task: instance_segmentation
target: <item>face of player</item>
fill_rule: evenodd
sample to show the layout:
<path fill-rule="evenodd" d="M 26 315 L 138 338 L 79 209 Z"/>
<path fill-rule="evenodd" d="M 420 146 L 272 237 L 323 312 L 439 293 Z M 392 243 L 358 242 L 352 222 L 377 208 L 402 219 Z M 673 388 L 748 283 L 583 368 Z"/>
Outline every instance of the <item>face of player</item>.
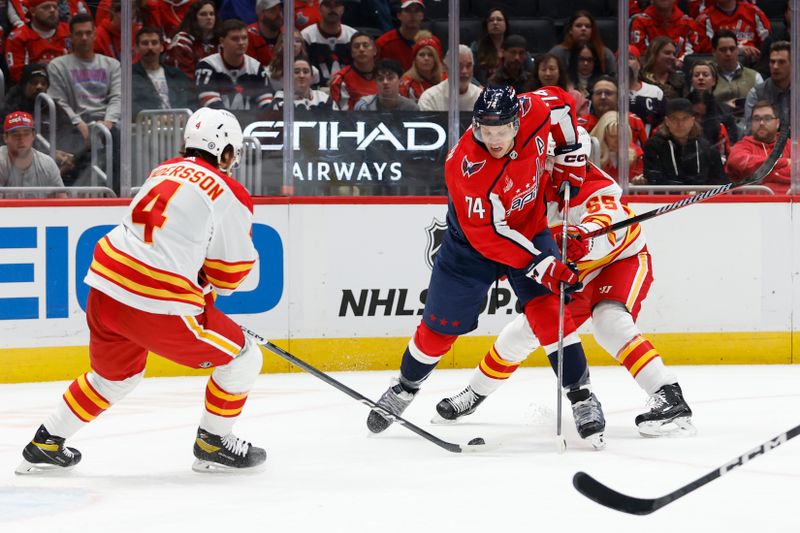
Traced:
<path fill-rule="evenodd" d="M 684 141 L 688 138 L 691 131 L 695 124 L 695 118 L 693 114 L 682 112 L 675 112 L 665 118 L 666 125 L 671 135 L 679 141 Z"/>
<path fill-rule="evenodd" d="M 787 82 L 791 74 L 790 59 L 789 51 L 781 50 L 781 51 L 770 52 L 769 61 L 770 77 L 774 82 L 779 84 Z"/>
<path fill-rule="evenodd" d="M 618 91 L 616 86 L 610 81 L 599 81 L 595 83 L 592 92 L 592 105 L 594 113 L 598 118 L 608 111 L 617 110 L 617 105 Z"/>
<path fill-rule="evenodd" d="M 247 32 L 245 29 L 229 31 L 228 34 L 220 39 L 220 43 L 222 48 L 223 57 L 228 64 L 236 66 L 241 64 L 246 53 L 248 42 Z"/>
<path fill-rule="evenodd" d="M 738 52 L 735 39 L 726 37 L 724 38 L 720 38 L 717 44 L 717 48 L 713 50 L 713 56 L 720 69 L 726 72 L 731 72 L 735 70 L 738 63 Z"/>
<path fill-rule="evenodd" d="M 371 70 L 377 51 L 372 41 L 369 37 L 361 36 L 352 41 L 351 46 L 351 53 L 353 61 L 362 70 Z"/>
<path fill-rule="evenodd" d="M 283 24 L 283 7 L 281 3 L 268 9 L 263 10 L 258 14 L 260 25 L 266 28 L 272 32 L 280 31 L 280 29 Z"/>
<path fill-rule="evenodd" d="M 201 31 L 206 32 L 211 32 L 214 28 L 216 21 L 216 17 L 214 5 L 209 3 L 204 5 L 197 13 L 197 23 Z"/>
<path fill-rule="evenodd" d="M 33 128 L 18 128 L 8 133 L 4 134 L 4 139 L 8 148 L 9 155 L 13 158 L 24 158 L 30 155 L 35 137 Z"/>
<path fill-rule="evenodd" d="M 402 9 L 397 13 L 397 17 L 401 25 L 401 29 L 412 31 L 413 30 L 420 30 L 424 16 L 424 10 L 419 4 L 414 4 L 404 9 Z"/>
<path fill-rule="evenodd" d="M 434 53 L 431 48 L 426 46 L 420 49 L 415 58 L 415 65 L 418 73 L 425 75 L 432 73 L 435 65 Z"/>
<path fill-rule="evenodd" d="M 715 83 L 714 75 L 711 69 L 708 65 L 697 65 L 692 70 L 692 78 L 691 83 L 695 90 L 702 91 L 708 91 L 713 90 Z"/>
<path fill-rule="evenodd" d="M 479 125 L 480 131 L 480 135 L 487 149 L 492 156 L 498 159 L 504 157 L 511 149 L 513 145 L 516 130 L 513 123 L 497 126 Z"/>
<path fill-rule="evenodd" d="M 396 100 L 399 95 L 400 79 L 396 72 L 384 70 L 382 70 L 377 73 L 376 79 L 379 97 L 386 100 Z"/>
<path fill-rule="evenodd" d="M 48 29 L 55 29 L 59 22 L 58 2 L 54 1 L 47 1 L 32 9 L 31 15 L 37 26 Z"/>
<path fill-rule="evenodd" d="M 90 22 L 74 24 L 71 35 L 73 50 L 77 56 L 86 56 L 93 53 L 94 46 L 96 35 L 94 24 Z"/>
<path fill-rule="evenodd" d="M 23 88 L 23 94 L 26 99 L 34 99 L 39 93 L 46 92 L 49 87 L 49 83 L 45 77 L 38 75 L 32 78 Z"/>
<path fill-rule="evenodd" d="M 310 64 L 305 60 L 296 60 L 294 63 L 294 86 L 295 94 L 301 97 L 305 97 L 308 95 L 312 81 L 312 70 Z"/>
<path fill-rule="evenodd" d="M 578 17 L 573 23 L 570 29 L 570 34 L 575 42 L 578 44 L 584 44 L 590 41 L 592 34 L 592 22 L 586 17 Z"/>
<path fill-rule="evenodd" d="M 320 15 L 325 24 L 335 26 L 339 25 L 344 12 L 344 6 L 341 2 L 337 2 L 332 0 L 327 0 L 320 3 Z"/>
<path fill-rule="evenodd" d="M 537 69 L 539 80 L 543 86 L 555 86 L 558 84 L 559 74 L 560 74 L 557 61 L 551 58 L 541 63 Z"/>
<path fill-rule="evenodd" d="M 775 116 L 771 107 L 762 107 L 754 110 L 751 118 L 752 122 L 751 127 L 752 134 L 755 140 L 766 143 L 770 143 L 774 142 L 780 127 L 780 120 Z"/>
<path fill-rule="evenodd" d="M 155 66 L 159 64 L 159 59 L 164 50 L 163 44 L 159 35 L 155 33 L 145 33 L 139 36 L 136 49 L 142 64 L 146 67 Z"/>
<path fill-rule="evenodd" d="M 487 33 L 492 36 L 497 35 L 502 35 L 505 33 L 507 26 L 506 20 L 501 11 L 497 10 L 493 10 L 489 15 L 487 22 Z"/>

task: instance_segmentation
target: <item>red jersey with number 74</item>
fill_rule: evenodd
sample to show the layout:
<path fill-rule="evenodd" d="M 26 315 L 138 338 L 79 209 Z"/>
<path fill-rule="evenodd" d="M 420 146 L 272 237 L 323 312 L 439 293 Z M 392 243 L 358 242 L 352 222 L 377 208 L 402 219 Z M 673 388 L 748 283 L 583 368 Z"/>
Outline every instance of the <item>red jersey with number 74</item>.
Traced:
<path fill-rule="evenodd" d="M 99 241 L 95 248 L 92 263 L 84 281 L 92 287 L 131 307 L 151 313 L 194 316 L 202 312 L 205 304 L 203 295 L 212 289 L 223 295 L 234 292 L 253 268 L 257 255 L 251 236 L 253 205 L 249 194 L 242 185 L 199 158 L 181 157 L 167 161 L 154 169 L 132 202 L 122 222 Z"/>
<path fill-rule="evenodd" d="M 577 144 L 576 114 L 574 100 L 569 94 L 557 87 L 545 87 L 536 91 L 518 95 L 521 106 L 520 128 L 511 151 L 500 159 L 493 158 L 483 144 L 473 138 L 472 128 L 468 129 L 448 155 L 445 167 L 445 177 L 450 199 L 448 222 L 450 229 L 462 238 L 487 259 L 516 268 L 523 268 L 529 265 L 540 252 L 532 243 L 533 236 L 548 228 L 544 193 L 549 177 L 545 170 L 548 134 L 552 134 L 557 146 Z"/>

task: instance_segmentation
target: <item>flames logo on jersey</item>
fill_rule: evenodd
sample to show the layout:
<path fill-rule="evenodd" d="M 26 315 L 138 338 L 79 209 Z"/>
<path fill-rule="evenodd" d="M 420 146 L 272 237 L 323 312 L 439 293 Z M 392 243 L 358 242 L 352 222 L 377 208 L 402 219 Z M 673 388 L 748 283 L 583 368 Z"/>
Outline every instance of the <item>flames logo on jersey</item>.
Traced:
<path fill-rule="evenodd" d="M 532 101 L 530 96 L 524 95 L 519 97 L 519 101 L 521 109 L 521 117 L 524 117 L 532 108 Z"/>
<path fill-rule="evenodd" d="M 462 176 L 470 177 L 481 170 L 484 166 L 487 160 L 483 160 L 478 162 L 470 162 L 465 155 L 462 161 Z"/>

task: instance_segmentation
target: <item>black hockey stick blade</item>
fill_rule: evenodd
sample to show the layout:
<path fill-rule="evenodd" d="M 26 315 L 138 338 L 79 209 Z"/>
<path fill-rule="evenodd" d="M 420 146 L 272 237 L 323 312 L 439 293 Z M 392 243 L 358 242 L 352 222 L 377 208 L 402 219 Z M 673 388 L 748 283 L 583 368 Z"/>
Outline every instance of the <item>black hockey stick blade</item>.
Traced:
<path fill-rule="evenodd" d="M 637 515 L 647 515 L 691 492 L 745 464 L 754 458 L 775 448 L 800 434 L 800 425 L 799 425 L 773 438 L 750 450 L 692 482 L 670 493 L 658 498 L 648 499 L 629 496 L 616 491 L 601 483 L 585 472 L 577 472 L 573 478 L 573 485 L 581 494 L 594 501 L 609 508 L 625 513 Z"/>
<path fill-rule="evenodd" d="M 686 198 L 613 224 L 575 237 L 583 240 L 614 232 L 624 228 L 656 217 L 661 215 L 720 195 L 740 187 L 754 184 L 760 181 L 772 171 L 783 153 L 783 152 L 791 130 L 785 123 L 781 128 L 780 134 L 770 154 L 763 164 L 748 178 L 735 183 L 728 183 L 707 191 Z"/>
<path fill-rule="evenodd" d="M 375 402 L 325 373 L 282 349 L 256 333 L 240 325 L 244 333 L 249 336 L 258 344 L 265 347 L 271 352 L 305 371 L 376 411 L 386 418 L 398 423 L 407 429 L 449 452 L 456 453 L 477 451 L 487 448 L 483 439 L 479 438 L 473 439 L 467 444 L 458 444 L 445 441 L 399 416 L 385 410 Z"/>

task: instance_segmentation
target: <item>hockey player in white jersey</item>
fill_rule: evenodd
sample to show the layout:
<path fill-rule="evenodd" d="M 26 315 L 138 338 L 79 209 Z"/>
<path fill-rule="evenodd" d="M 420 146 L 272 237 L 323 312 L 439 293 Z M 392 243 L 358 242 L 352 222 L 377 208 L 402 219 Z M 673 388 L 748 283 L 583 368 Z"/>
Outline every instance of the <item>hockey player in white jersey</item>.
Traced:
<path fill-rule="evenodd" d="M 653 279 L 651 258 L 640 226 L 635 224 L 615 232 L 584 240 L 576 237 L 635 216 L 621 201 L 622 190 L 608 174 L 589 162 L 584 183 L 578 195 L 570 200 L 567 259 L 576 265 L 584 288 L 572 294 L 568 308 L 577 327 L 591 319 L 594 339 L 624 366 L 649 397 L 650 410 L 637 416 L 634 422 L 643 436 L 654 437 L 670 434 L 694 434 L 695 430 L 691 422 L 692 411 L 686 403 L 676 377 L 664 364 L 656 348 L 642 335 L 635 322 Z M 520 315 L 503 329 L 492 347 L 477 367 L 467 387 L 458 394 L 441 400 L 436 408 L 439 416 L 445 420 L 454 420 L 472 413 L 485 398 L 499 387 L 540 344 L 528 325 L 524 315 Z M 548 194 L 548 221 L 560 248 L 563 217 L 563 202 L 557 194 Z M 583 128 L 579 128 L 581 146 L 590 146 L 591 139 Z"/>
<path fill-rule="evenodd" d="M 254 469 L 266 461 L 266 452 L 233 435 L 232 428 L 262 367 L 262 353 L 255 343 L 244 336 L 239 326 L 214 306 L 214 294 L 229 295 L 239 287 L 251 270 L 258 256 L 251 239 L 252 201 L 244 187 L 229 176 L 240 156 L 243 140 L 241 126 L 229 111 L 201 108 L 189 118 L 184 135 L 184 154 L 155 168 L 131 203 L 122 223 L 98 241 L 85 281 L 90 287 L 86 311 L 90 335 L 90 368 L 67 388 L 55 411 L 45 420 L 23 452 L 23 461 L 16 472 L 22 474 L 69 469 L 81 461 L 80 451 L 65 446 L 65 441 L 125 396 L 142 380 L 149 350 L 182 365 L 194 368 L 215 368 L 206 385 L 203 410 L 194 445 L 194 470 L 208 472 Z"/>

